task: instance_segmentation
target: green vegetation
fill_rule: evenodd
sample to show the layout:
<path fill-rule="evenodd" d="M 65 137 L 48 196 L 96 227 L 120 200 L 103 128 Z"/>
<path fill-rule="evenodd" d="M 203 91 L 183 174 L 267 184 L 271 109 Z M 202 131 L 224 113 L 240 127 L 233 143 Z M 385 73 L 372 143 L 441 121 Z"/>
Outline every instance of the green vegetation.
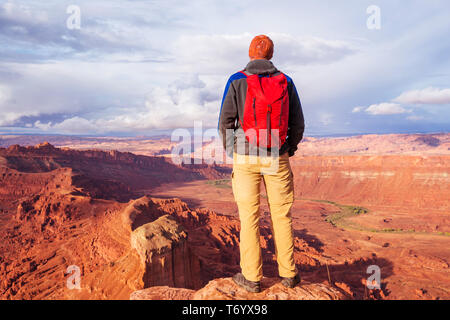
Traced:
<path fill-rule="evenodd" d="M 434 235 L 445 236 L 450 236 L 450 232 L 439 232 L 435 233 L 431 232 L 417 231 L 415 229 L 411 229 L 407 230 L 399 228 L 390 228 L 378 229 L 366 227 L 359 224 L 355 222 L 350 219 L 352 217 L 358 216 L 362 214 L 368 214 L 369 210 L 365 208 L 357 206 L 346 205 L 338 204 L 338 203 L 326 200 L 304 199 L 318 202 L 331 204 L 339 208 L 341 210 L 338 212 L 330 215 L 324 220 L 330 223 L 334 226 L 340 228 L 348 230 L 354 230 L 366 232 L 379 233 L 412 234 Z"/>
<path fill-rule="evenodd" d="M 206 184 L 211 185 L 218 188 L 231 188 L 231 179 L 221 179 L 217 180 L 210 180 L 206 181 Z"/>
<path fill-rule="evenodd" d="M 364 227 L 352 221 L 348 220 L 348 218 L 359 215 L 364 214 L 368 214 L 369 210 L 365 208 L 357 206 L 344 205 L 329 201 L 325 201 L 317 200 L 320 202 L 324 202 L 332 204 L 338 207 L 340 211 L 327 217 L 325 220 L 330 223 L 334 226 L 345 229 L 350 229 L 364 231 Z"/>

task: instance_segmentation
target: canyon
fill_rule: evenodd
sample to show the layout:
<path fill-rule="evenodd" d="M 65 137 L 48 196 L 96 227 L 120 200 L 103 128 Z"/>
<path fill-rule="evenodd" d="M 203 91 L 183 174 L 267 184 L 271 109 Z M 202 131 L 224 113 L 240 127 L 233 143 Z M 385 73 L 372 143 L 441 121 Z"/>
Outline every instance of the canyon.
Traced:
<path fill-rule="evenodd" d="M 263 187 L 261 210 L 261 242 L 264 266 L 263 293 L 253 296 L 239 290 L 228 278 L 239 271 L 239 220 L 229 181 L 231 165 L 174 165 L 168 156 L 172 147 L 165 138 L 147 139 L 152 147 L 138 155 L 129 151 L 138 146 L 142 138 L 117 143 L 124 148 L 129 143 L 128 150 L 99 150 L 80 147 L 79 140 L 64 137 L 64 146 L 58 147 L 42 140 L 48 137 L 2 137 L 1 143 L 30 140 L 38 143 L 33 146 L 5 145 L 0 151 L 0 298 L 6 299 L 185 299 L 450 299 L 450 189 L 449 134 L 411 135 L 367 136 L 340 138 L 305 138 L 291 162 L 294 177 L 296 198 L 292 211 L 295 240 L 295 261 L 302 275 L 302 286 L 291 290 L 283 289 L 278 282 L 274 245 L 270 229 L 270 215 Z M 373 264 L 381 268 L 381 289 L 366 288 L 367 268 Z M 72 265 L 79 266 L 81 273 L 81 289 L 71 290 L 66 284 L 72 277 L 67 268 Z"/>

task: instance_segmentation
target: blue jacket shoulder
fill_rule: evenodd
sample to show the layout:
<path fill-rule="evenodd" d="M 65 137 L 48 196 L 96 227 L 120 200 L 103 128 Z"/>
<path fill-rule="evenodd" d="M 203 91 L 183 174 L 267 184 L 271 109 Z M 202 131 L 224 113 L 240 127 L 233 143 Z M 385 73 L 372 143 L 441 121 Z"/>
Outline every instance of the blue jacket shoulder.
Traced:
<path fill-rule="evenodd" d="M 230 77 L 228 81 L 229 82 L 231 83 L 232 82 L 239 79 L 246 78 L 245 74 L 244 74 L 241 72 L 237 72 L 230 76 Z"/>
<path fill-rule="evenodd" d="M 292 83 L 293 85 L 293 81 L 292 78 L 288 76 L 288 75 L 283 73 L 285 76 L 288 82 L 288 83 Z"/>

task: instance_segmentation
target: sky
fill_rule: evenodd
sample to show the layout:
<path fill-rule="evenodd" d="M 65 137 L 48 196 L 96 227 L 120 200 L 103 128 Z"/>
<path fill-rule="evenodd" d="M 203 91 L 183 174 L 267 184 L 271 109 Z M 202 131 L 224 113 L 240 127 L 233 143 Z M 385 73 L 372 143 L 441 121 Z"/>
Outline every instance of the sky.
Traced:
<path fill-rule="evenodd" d="M 244 68 L 248 61 L 248 46 L 254 35 L 265 34 L 271 37 L 275 46 L 273 61 L 274 65 L 293 79 L 302 103 L 306 126 L 305 135 L 334 135 L 360 133 L 380 133 L 450 132 L 450 2 L 446 0 L 412 0 L 272 1 L 155 0 L 151 1 L 129 0 L 32 0 L 26 1 L 0 0 L 0 133 L 11 133 L 133 136 L 193 127 L 195 121 L 201 121 L 203 128 L 216 127 L 225 84 L 230 75 Z"/>

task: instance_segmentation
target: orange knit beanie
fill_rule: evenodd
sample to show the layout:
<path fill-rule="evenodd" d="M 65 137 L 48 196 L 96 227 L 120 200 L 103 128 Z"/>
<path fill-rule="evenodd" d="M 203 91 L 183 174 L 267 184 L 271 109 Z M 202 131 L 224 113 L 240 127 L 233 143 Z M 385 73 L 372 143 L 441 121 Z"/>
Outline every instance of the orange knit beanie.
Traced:
<path fill-rule="evenodd" d="M 265 59 L 269 60 L 272 59 L 274 46 L 272 40 L 268 37 L 264 35 L 259 35 L 254 38 L 251 42 L 249 49 L 249 57 L 252 59 Z"/>

